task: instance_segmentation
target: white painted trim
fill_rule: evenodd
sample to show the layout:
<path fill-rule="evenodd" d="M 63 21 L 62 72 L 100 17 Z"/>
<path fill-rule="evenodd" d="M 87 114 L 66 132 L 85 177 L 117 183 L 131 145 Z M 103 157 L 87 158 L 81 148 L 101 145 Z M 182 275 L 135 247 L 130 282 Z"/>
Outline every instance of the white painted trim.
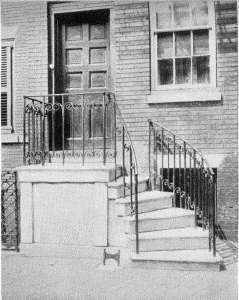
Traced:
<path fill-rule="evenodd" d="M 153 92 L 149 97 L 148 95 L 147 102 L 148 104 L 165 103 L 189 102 L 196 102 L 200 101 L 204 102 L 209 101 L 219 101 L 223 98 L 221 98 L 221 93 L 219 92 L 215 89 L 183 89 L 179 90 L 173 89 L 175 90 L 169 90 L 157 91 Z"/>
<path fill-rule="evenodd" d="M 8 132 L 4 131 L 7 129 L 4 127 L 2 128 L 1 143 L 2 144 L 6 144 L 19 143 L 23 143 L 23 136 L 18 135 L 16 134 L 12 134 L 10 133 L 12 129 L 8 129 Z"/>
<path fill-rule="evenodd" d="M 14 43 L 14 39 L 12 38 L 10 39 L 5 39 L 1 40 L 1 48 L 6 48 L 6 52 L 7 76 L 7 87 L 1 89 L 2 92 L 6 92 L 7 94 L 7 126 L 3 126 L 1 127 L 6 129 L 4 130 L 8 132 L 6 133 L 11 133 L 13 129 L 13 125 L 14 117 L 13 119 L 14 113 L 14 104 L 12 103 L 13 97 L 13 91 L 12 89 L 14 77 L 14 68 L 13 70 L 14 62 L 14 57 L 13 53 Z"/>

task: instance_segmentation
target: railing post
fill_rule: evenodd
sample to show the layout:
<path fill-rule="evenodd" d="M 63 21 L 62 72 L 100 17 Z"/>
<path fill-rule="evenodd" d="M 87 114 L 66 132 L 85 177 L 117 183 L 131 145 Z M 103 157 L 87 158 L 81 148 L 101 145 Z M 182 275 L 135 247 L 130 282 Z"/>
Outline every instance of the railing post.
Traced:
<path fill-rule="evenodd" d="M 194 197 L 194 205 L 195 221 L 195 227 L 197 227 L 197 210 L 196 195 L 196 152 L 194 148 L 193 153 L 193 177 L 194 189 L 193 193 Z"/>
<path fill-rule="evenodd" d="M 122 169 L 123 175 L 123 183 L 124 199 L 126 195 L 125 190 L 125 130 L 123 125 L 122 132 L 122 161 L 123 167 L 122 165 L 123 171 Z"/>
<path fill-rule="evenodd" d="M 14 172 L 14 177 L 15 183 L 14 181 L 15 187 L 15 234 L 16 232 L 15 241 L 15 248 L 16 252 L 19 252 L 19 246 L 18 248 L 19 242 L 19 236 L 18 219 L 19 205 L 18 200 L 17 183 L 17 172 Z"/>
<path fill-rule="evenodd" d="M 24 95 L 24 104 L 23 119 L 23 162 L 25 166 L 26 164 L 26 98 Z"/>
<path fill-rule="evenodd" d="M 43 117 L 42 132 L 42 166 L 46 165 L 45 164 L 45 97 L 43 97 Z"/>
<path fill-rule="evenodd" d="M 116 111 L 115 98 L 113 97 L 112 96 L 113 100 L 113 133 L 112 135 L 114 139 L 114 155 L 115 171 L 115 180 L 116 182 L 117 174 L 117 142 L 116 125 Z M 109 92 L 108 96 L 110 100 L 111 97 L 111 94 Z"/>
<path fill-rule="evenodd" d="M 152 190 L 152 184 L 151 179 L 152 181 L 151 174 L 152 176 L 151 171 L 151 131 L 152 123 L 151 119 L 148 119 L 149 127 L 149 135 L 148 148 L 149 158 L 148 156 L 149 160 L 148 163 L 149 163 L 148 167 L 149 173 L 149 190 Z"/>
<path fill-rule="evenodd" d="M 212 174 L 212 209 L 213 207 L 212 212 L 212 223 L 213 237 L 212 235 L 213 241 L 213 256 L 216 256 L 216 243 L 215 228 L 216 230 L 215 225 L 216 227 L 215 220 L 215 203 L 216 205 L 215 200 L 215 175 L 213 176 Z"/>
<path fill-rule="evenodd" d="M 106 162 L 106 102 L 105 104 L 106 93 L 104 93 L 103 96 L 103 163 L 105 166 Z"/>
<path fill-rule="evenodd" d="M 28 119 L 28 153 L 30 158 L 31 156 L 31 138 L 30 134 L 31 130 L 30 125 L 30 116 L 32 108 L 32 106 L 30 110 L 29 108 Z M 29 165 L 31 162 L 29 157 L 29 159 Z"/>
<path fill-rule="evenodd" d="M 138 219 L 138 174 L 135 174 L 135 225 L 136 241 L 136 252 L 138 255 L 139 251 L 139 236 Z"/>
<path fill-rule="evenodd" d="M 162 135 L 161 144 L 161 191 L 163 191 L 163 186 L 164 176 L 163 171 L 164 173 L 164 156 L 163 152 L 164 136 L 164 130 L 162 127 L 161 132 L 161 137 Z"/>
<path fill-rule="evenodd" d="M 184 201 L 185 209 L 188 209 L 187 204 L 187 181 L 186 183 L 187 178 L 186 174 L 187 170 L 187 166 L 186 162 L 187 156 L 186 157 L 187 151 L 186 146 L 186 142 L 184 142 L 184 193 L 185 191 L 184 197 Z"/>
<path fill-rule="evenodd" d="M 205 201 L 206 201 L 205 198 L 205 178 L 203 170 L 204 168 L 204 160 L 202 157 L 201 162 L 201 189 L 202 205 L 202 226 L 204 231 L 205 229 Z"/>
<path fill-rule="evenodd" d="M 82 99 L 82 163 L 84 167 L 85 159 L 85 121 L 84 123 L 85 119 L 85 99 L 83 94 Z"/>
<path fill-rule="evenodd" d="M 62 96 L 62 161 L 64 166 L 65 160 L 65 114 L 64 116 L 65 112 L 64 100 L 64 96 Z"/>
<path fill-rule="evenodd" d="M 153 142 L 154 151 L 153 149 L 154 157 L 154 174 L 153 172 L 154 176 L 153 188 L 155 191 L 156 187 L 157 173 L 157 149 L 156 145 L 157 141 L 156 135 L 156 131 L 154 129 L 153 134 L 153 138 L 154 144 Z"/>
<path fill-rule="evenodd" d="M 176 162 L 176 138 L 174 134 L 173 139 L 173 195 L 174 193 L 173 200 L 173 206 L 176 207 L 176 195 L 175 186 L 176 178 L 175 174 Z"/>
<path fill-rule="evenodd" d="M 131 146 L 129 151 L 130 151 L 129 155 L 130 153 L 130 201 L 131 211 L 131 215 L 133 215 L 133 170 L 132 155 L 132 151 Z"/>

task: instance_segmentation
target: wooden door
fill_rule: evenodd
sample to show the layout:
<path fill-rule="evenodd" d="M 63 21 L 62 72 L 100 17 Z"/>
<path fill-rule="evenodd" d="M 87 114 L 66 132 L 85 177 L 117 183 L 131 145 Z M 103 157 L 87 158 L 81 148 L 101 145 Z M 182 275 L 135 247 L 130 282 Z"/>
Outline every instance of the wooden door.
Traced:
<path fill-rule="evenodd" d="M 67 97 L 66 101 L 82 104 L 84 101 L 84 113 L 82 106 L 68 111 L 65 119 L 66 125 L 66 132 L 68 143 L 68 148 L 72 148 L 72 142 L 74 138 L 74 146 L 79 149 L 82 144 L 83 129 L 86 147 L 94 146 L 98 148 L 102 148 L 103 142 L 103 92 L 110 91 L 110 75 L 109 52 L 110 39 L 109 38 L 109 15 L 106 13 L 93 13 L 88 14 L 80 14 L 73 16 L 68 20 L 62 21 L 60 28 L 60 37 L 61 41 L 59 44 L 61 47 L 59 54 L 58 60 L 60 60 L 60 70 L 58 78 L 59 90 L 65 93 L 84 93 L 84 97 L 73 95 Z M 110 128 L 112 117 L 107 107 L 105 125 L 106 123 L 106 145 L 109 146 L 111 138 Z"/>

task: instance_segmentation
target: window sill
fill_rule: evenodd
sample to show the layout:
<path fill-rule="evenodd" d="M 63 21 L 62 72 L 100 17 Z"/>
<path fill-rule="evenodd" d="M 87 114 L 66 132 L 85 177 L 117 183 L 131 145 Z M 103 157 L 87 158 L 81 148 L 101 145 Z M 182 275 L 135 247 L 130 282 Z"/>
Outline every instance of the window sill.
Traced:
<path fill-rule="evenodd" d="M 216 90 L 216 88 L 202 88 L 200 89 L 179 89 L 169 90 L 153 91 L 151 95 L 149 97 L 148 95 L 147 103 L 150 104 L 170 103 L 191 102 L 198 102 L 217 101 L 221 101 L 222 97 L 221 98 L 221 93 Z"/>
<path fill-rule="evenodd" d="M 10 144 L 23 143 L 23 137 L 16 134 L 9 133 L 5 133 L 2 129 L 1 140 L 1 144 Z"/>

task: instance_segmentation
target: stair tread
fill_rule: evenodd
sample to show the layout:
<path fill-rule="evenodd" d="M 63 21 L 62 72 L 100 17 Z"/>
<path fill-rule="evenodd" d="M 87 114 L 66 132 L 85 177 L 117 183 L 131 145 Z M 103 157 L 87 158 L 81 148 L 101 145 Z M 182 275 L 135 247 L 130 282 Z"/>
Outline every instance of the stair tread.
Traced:
<path fill-rule="evenodd" d="M 222 257 L 217 253 L 215 258 L 213 255 L 208 249 L 200 249 L 198 250 L 184 250 L 164 251 L 142 252 L 138 254 L 137 254 L 133 252 L 131 254 L 131 258 L 132 260 L 143 261 L 170 261 L 185 262 L 206 263 L 217 263 L 223 261 Z"/>
<path fill-rule="evenodd" d="M 123 177 L 121 176 L 122 177 L 118 177 L 116 181 L 112 181 L 108 183 L 108 187 L 111 188 L 119 187 L 123 185 Z M 144 175 L 146 176 L 138 176 L 138 183 L 144 182 L 145 180 L 145 182 L 149 180 L 148 176 Z M 126 183 L 130 183 L 130 176 L 126 176 L 125 179 L 125 181 Z M 134 182 L 134 175 L 133 177 L 133 184 Z"/>
<path fill-rule="evenodd" d="M 186 228 L 182 228 L 163 230 L 159 231 L 145 232 L 139 233 L 139 238 L 140 240 L 145 239 L 145 240 L 149 239 L 172 238 L 181 238 L 208 237 L 208 230 L 203 230 L 202 228 L 196 227 L 198 228 L 192 227 L 184 227 Z M 134 234 L 129 234 L 127 235 L 130 240 L 134 240 L 136 239 L 136 235 Z"/>
<path fill-rule="evenodd" d="M 190 216 L 194 215 L 194 211 L 190 210 L 186 210 L 181 208 L 168 208 L 166 209 L 158 210 L 150 212 L 142 213 L 138 215 L 139 220 L 161 219 L 164 219 L 177 217 Z M 124 220 L 130 222 L 134 222 L 135 220 L 135 216 L 126 216 L 125 218 L 124 216 Z"/>
<path fill-rule="evenodd" d="M 154 191 L 146 191 L 138 194 L 138 201 L 141 202 L 146 202 L 152 200 L 158 200 L 167 198 L 173 196 L 173 193 L 168 192 Z M 120 198 L 116 200 L 116 203 L 119 204 L 125 204 L 130 203 L 130 196 L 128 196 L 124 198 Z M 134 201 L 135 200 L 133 196 L 133 203 Z"/>

